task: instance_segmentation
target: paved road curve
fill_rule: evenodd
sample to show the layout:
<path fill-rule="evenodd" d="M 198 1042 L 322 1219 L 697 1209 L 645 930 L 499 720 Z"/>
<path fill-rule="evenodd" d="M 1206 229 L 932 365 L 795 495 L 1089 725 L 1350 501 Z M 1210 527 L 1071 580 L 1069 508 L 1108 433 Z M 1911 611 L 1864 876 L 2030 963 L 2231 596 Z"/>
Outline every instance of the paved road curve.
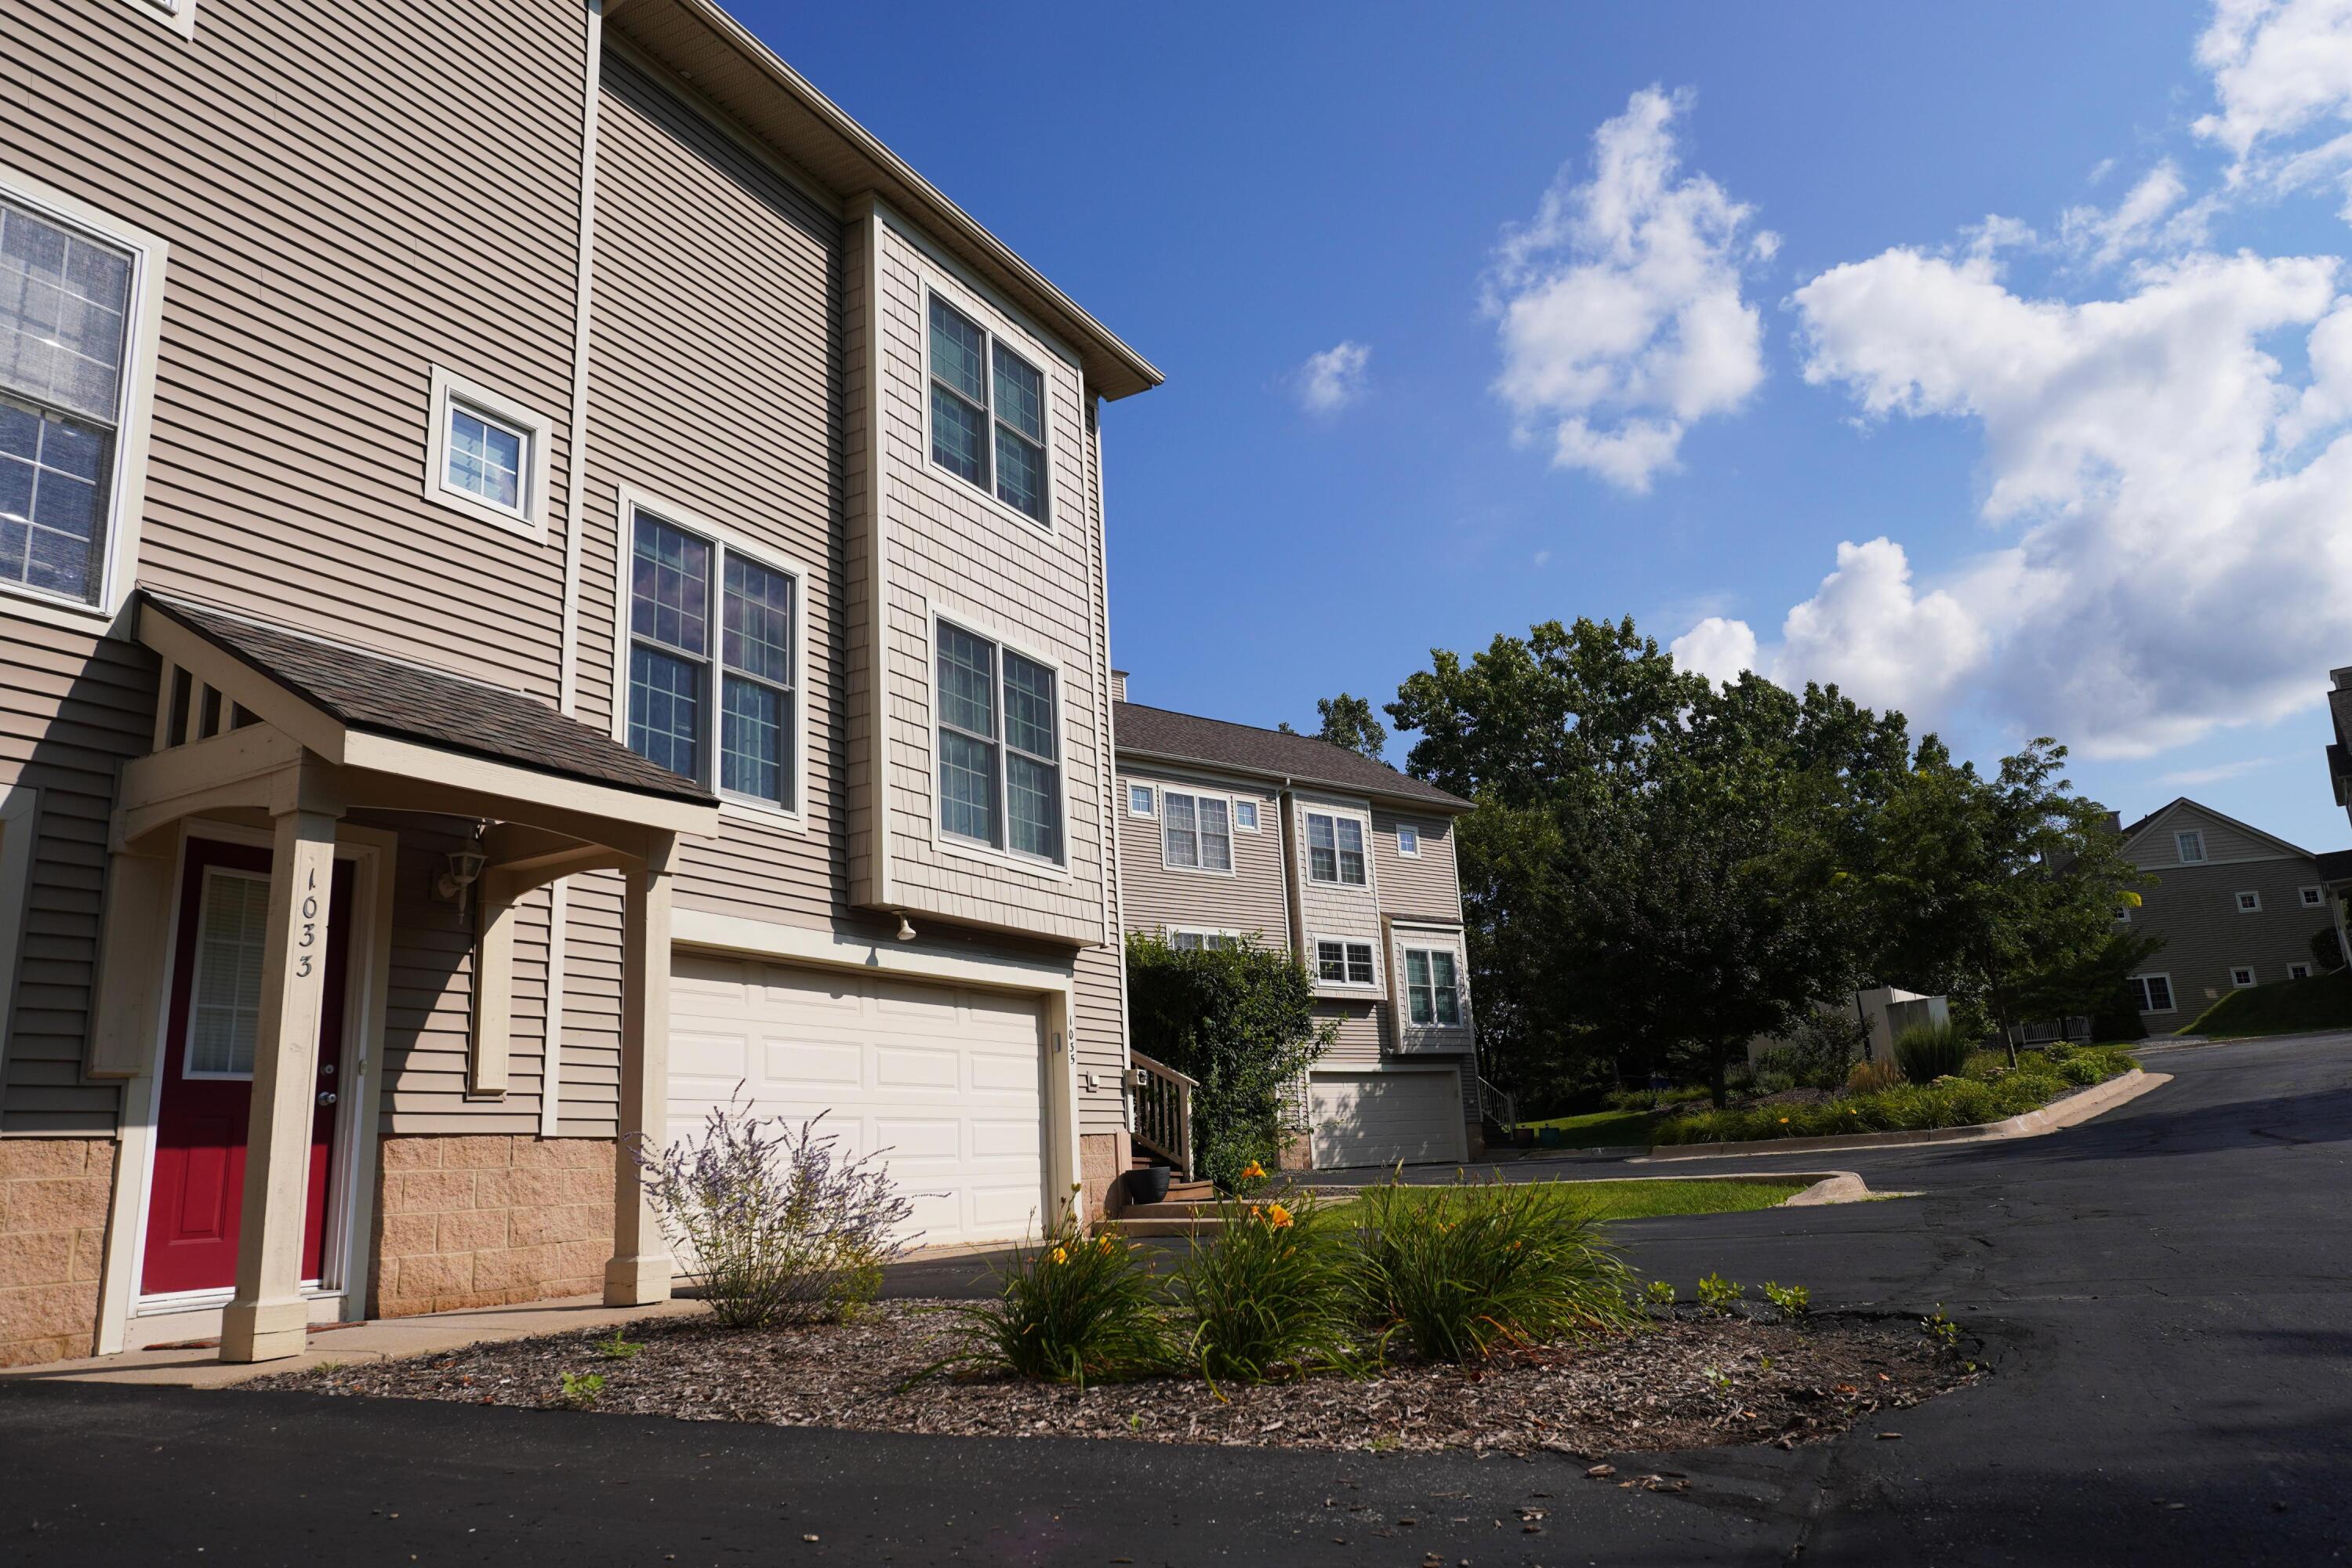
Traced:
<path fill-rule="evenodd" d="M 53 1563 L 2319 1563 L 2352 1552 L 2352 1037 L 2177 1051 L 2149 1059 L 2177 1079 L 2089 1126 L 2032 1142 L 1839 1155 L 1878 1187 L 1925 1190 L 1908 1202 L 1628 1223 L 1619 1228 L 1644 1272 L 1805 1282 L 1820 1304 L 1946 1309 L 1987 1342 L 1996 1377 L 1900 1416 L 1901 1442 L 1876 1442 L 1868 1431 L 1797 1451 L 1713 1450 L 1671 1462 L 1695 1478 L 1688 1496 L 1631 1494 L 1585 1480 L 1566 1461 L 1327 1456 L 1051 1441 L 969 1441 L 761 1429 L 404 1403 L 37 1385 L 0 1388 L 0 1561 Z M 1545 1535 L 1521 1534 L 1513 1507 L 1531 1500 L 1552 1510 Z M 1821 1165 L 1818 1156 L 1739 1163 L 1740 1170 Z"/>

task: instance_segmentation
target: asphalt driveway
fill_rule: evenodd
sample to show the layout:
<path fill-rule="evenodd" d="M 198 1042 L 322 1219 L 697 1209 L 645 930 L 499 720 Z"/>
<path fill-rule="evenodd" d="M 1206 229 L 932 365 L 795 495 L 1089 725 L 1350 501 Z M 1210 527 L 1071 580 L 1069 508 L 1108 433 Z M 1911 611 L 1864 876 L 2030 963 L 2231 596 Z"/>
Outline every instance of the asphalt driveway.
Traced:
<path fill-rule="evenodd" d="M 2322 1563 L 2344 1560 L 2352 1518 L 2352 1037 L 2173 1051 L 2152 1060 L 2176 1080 L 2089 1125 L 2033 1141 L 1836 1155 L 1879 1189 L 1922 1189 L 1925 1197 L 1879 1204 L 1626 1222 L 1616 1227 L 1640 1268 L 1688 1284 L 1703 1273 L 1808 1284 L 1819 1306 L 1947 1310 L 1984 1341 L 1996 1377 L 1901 1415 L 1899 1441 L 1864 1431 L 1795 1452 L 1720 1449 L 1642 1463 L 1690 1475 L 1686 1495 L 1628 1492 L 1587 1480 L 1569 1460 L 1328 1455 L 1062 1441 L 980 1441 L 756 1428 L 298 1395 L 12 1385 L 0 1389 L 0 1561 L 87 1563 Z M 967 1260 L 902 1277 L 904 1290 L 971 1279 Z M 1819 1154 L 1727 1163 L 1722 1169 L 1820 1168 Z M 1522 1531 L 1519 1506 L 1549 1510 L 1539 1535 Z"/>

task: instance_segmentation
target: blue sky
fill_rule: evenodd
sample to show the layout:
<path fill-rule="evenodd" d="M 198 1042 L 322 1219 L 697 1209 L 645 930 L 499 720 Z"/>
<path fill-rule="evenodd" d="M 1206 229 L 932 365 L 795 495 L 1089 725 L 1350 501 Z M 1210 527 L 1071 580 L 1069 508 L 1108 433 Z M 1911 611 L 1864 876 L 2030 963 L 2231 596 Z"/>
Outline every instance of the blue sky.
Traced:
<path fill-rule="evenodd" d="M 2326 668 L 2352 656 L 2352 269 L 2342 268 L 2352 195 L 2352 6 L 2340 0 L 1978 5 L 1962 13 L 1871 5 L 1412 7 L 1037 7 L 991 14 L 908 5 L 880 38 L 867 14 L 743 2 L 736 10 L 782 54 L 1168 373 L 1168 385 L 1106 411 L 1115 653 L 1141 700 L 1248 721 L 1312 724 L 1314 699 L 1344 689 L 1385 701 L 1434 645 L 1468 651 L 1540 618 L 1627 615 L 1709 672 L 1833 678 L 1985 759 L 2043 730 L 2075 746 L 2077 784 L 2131 816 L 2184 792 L 2318 850 L 2352 843 L 2322 769 Z"/>

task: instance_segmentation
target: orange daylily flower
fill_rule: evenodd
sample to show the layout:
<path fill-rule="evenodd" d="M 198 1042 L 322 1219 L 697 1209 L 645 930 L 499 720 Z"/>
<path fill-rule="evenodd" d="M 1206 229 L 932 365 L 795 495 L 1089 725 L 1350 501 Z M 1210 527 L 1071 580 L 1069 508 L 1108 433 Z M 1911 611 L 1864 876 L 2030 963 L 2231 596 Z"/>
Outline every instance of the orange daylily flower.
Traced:
<path fill-rule="evenodd" d="M 1240 1173 L 1243 1179 L 1261 1179 L 1265 1177 L 1267 1173 L 1260 1163 L 1253 1159 L 1243 1170 Z"/>
<path fill-rule="evenodd" d="M 1278 1202 L 1267 1205 L 1260 1211 L 1261 1217 L 1272 1227 L 1277 1229 L 1290 1226 L 1293 1223 L 1293 1215 Z"/>
<path fill-rule="evenodd" d="M 1065 1247 L 1057 1246 L 1052 1251 L 1049 1256 L 1052 1262 L 1057 1265 L 1067 1263 L 1068 1255 Z"/>

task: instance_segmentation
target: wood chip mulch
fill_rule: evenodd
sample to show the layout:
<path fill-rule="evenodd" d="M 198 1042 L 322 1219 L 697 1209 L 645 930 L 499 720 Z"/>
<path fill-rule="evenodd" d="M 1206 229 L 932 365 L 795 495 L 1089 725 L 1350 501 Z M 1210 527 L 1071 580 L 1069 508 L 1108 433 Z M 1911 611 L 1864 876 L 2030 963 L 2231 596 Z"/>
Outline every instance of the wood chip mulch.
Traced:
<path fill-rule="evenodd" d="M 1979 1367 L 1930 1342 L 1916 1320 L 1827 1313 L 1791 1322 L 1765 1312 L 1716 1320 L 1685 1306 L 1626 1337 L 1517 1352 L 1477 1368 L 1396 1363 L 1360 1382 L 1336 1373 L 1213 1393 L 1199 1379 L 1159 1378 L 1080 1389 L 994 1378 L 934 1376 L 899 1387 L 948 1352 L 933 1303 L 887 1300 L 851 1324 L 779 1331 L 719 1330 L 701 1319 L 646 1320 L 625 1331 L 635 1354 L 606 1355 L 607 1330 L 503 1342 L 414 1360 L 320 1368 L 244 1384 L 342 1395 L 419 1398 L 539 1408 L 563 1406 L 562 1373 L 602 1375 L 593 1410 L 704 1420 L 995 1436 L 1073 1436 L 1345 1450 L 1604 1453 L 1816 1440 L 1979 1379 Z"/>

